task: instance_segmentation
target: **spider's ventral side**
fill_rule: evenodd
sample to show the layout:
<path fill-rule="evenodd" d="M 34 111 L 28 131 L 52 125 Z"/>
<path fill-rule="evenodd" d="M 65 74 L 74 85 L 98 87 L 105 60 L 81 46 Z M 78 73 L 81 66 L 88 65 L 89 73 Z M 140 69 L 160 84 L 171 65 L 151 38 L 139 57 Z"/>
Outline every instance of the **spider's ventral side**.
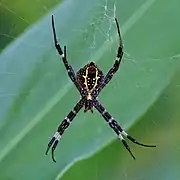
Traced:
<path fill-rule="evenodd" d="M 57 146 L 57 145 L 66 129 L 69 127 L 75 117 L 84 105 L 85 109 L 85 112 L 89 110 L 93 113 L 93 106 L 98 111 L 113 130 L 117 135 L 119 139 L 127 150 L 135 160 L 135 158 L 124 138 L 124 137 L 128 139 L 134 143 L 141 146 L 148 147 L 157 147 L 153 145 L 146 145 L 139 142 L 125 131 L 122 128 L 117 122 L 104 107 L 97 99 L 97 97 L 102 90 L 110 81 L 119 68 L 122 59 L 123 53 L 123 45 L 120 33 L 119 23 L 115 17 L 115 22 L 117 27 L 117 31 L 119 38 L 119 45 L 116 58 L 114 64 L 110 69 L 106 75 L 104 76 L 102 71 L 98 68 L 95 62 L 91 62 L 83 67 L 76 73 L 74 71 L 71 65 L 68 63 L 66 55 L 66 45 L 63 50 L 57 40 L 53 15 L 52 18 L 52 23 L 53 35 L 55 47 L 61 58 L 67 71 L 69 77 L 72 81 L 81 95 L 81 99 L 78 102 L 60 124 L 57 129 L 54 135 L 49 142 L 47 147 L 46 154 L 47 154 L 51 147 L 52 158 L 55 163 L 54 152 Z"/>

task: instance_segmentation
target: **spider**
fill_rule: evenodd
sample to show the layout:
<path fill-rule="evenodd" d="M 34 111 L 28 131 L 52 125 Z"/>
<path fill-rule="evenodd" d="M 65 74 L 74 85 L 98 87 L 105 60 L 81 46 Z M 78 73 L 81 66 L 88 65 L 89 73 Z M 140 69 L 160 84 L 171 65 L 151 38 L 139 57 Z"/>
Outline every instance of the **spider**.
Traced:
<path fill-rule="evenodd" d="M 56 34 L 53 14 L 52 16 L 52 26 L 54 41 L 56 49 L 61 57 L 70 78 L 78 90 L 81 96 L 81 98 L 78 102 L 61 123 L 58 127 L 56 132 L 52 138 L 49 142 L 47 147 L 46 154 L 47 155 L 50 147 L 52 151 L 52 159 L 55 163 L 56 161 L 54 157 L 54 152 L 64 132 L 69 126 L 72 122 L 75 117 L 84 105 L 84 112 L 87 112 L 89 109 L 93 114 L 93 108 L 95 107 L 109 125 L 115 132 L 122 143 L 131 155 L 134 160 L 136 158 L 131 151 L 130 148 L 124 139 L 123 136 L 125 137 L 134 143 L 141 146 L 148 147 L 157 147 L 153 145 L 146 145 L 139 142 L 125 131 L 122 128 L 117 122 L 103 106 L 98 100 L 97 98 L 99 94 L 103 89 L 109 82 L 117 71 L 119 69 L 123 54 L 123 45 L 120 33 L 120 28 L 117 20 L 115 17 L 115 22 L 117 27 L 117 31 L 119 38 L 119 45 L 115 62 L 112 68 L 108 72 L 104 77 L 103 73 L 93 61 L 89 63 L 83 67 L 75 74 L 75 73 L 71 65 L 68 63 L 66 55 L 66 46 L 64 46 L 64 52 L 62 49 L 56 38 Z"/>

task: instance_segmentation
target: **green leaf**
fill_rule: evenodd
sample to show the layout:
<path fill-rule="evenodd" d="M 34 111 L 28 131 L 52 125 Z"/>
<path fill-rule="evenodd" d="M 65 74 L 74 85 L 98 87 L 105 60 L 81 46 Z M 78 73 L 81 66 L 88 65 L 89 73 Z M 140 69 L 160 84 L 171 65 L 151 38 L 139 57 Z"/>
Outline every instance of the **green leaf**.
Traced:
<path fill-rule="evenodd" d="M 180 145 L 179 132 L 180 120 L 179 122 L 180 114 L 179 110 L 180 102 L 179 89 L 179 85 L 180 71 L 176 73 L 169 86 L 165 89 L 161 95 L 140 120 L 140 121 L 130 129 L 129 133 L 141 138 L 141 141 L 146 142 L 152 142 L 156 143 L 157 147 L 155 148 L 145 148 L 139 147 L 130 143 L 129 144 L 136 155 L 136 160 L 134 161 L 125 149 L 121 147 L 120 142 L 117 140 L 111 143 L 106 147 L 91 158 L 83 161 L 79 162 L 75 165 L 63 176 L 62 180 L 72 179 L 82 179 L 86 176 L 86 180 L 99 179 L 107 180 L 111 179 L 113 180 L 124 179 L 129 180 L 133 179 L 148 180 L 170 179 L 177 180 L 179 179 L 180 153 L 179 154 Z"/>
<path fill-rule="evenodd" d="M 17 0 L 12 2 L 11 0 L 7 0 L 5 1 L 1 1 L 0 4 L 0 24 L 2 24 L 0 31 L 0 51 L 3 49 L 14 40 L 30 26 L 46 14 L 56 5 L 62 1 L 60 0 L 50 0 L 52 1 L 46 0 L 41 1 L 37 0 L 26 1 L 22 0 Z"/>
<path fill-rule="evenodd" d="M 2 74 L 1 83 L 0 136 L 0 179 L 48 179 L 46 180 L 59 178 L 73 163 L 79 159 L 85 158 L 99 150 L 117 137 L 105 123 L 103 119 L 97 112 L 93 114 L 80 112 L 69 129 L 64 133 L 63 137 L 56 150 L 57 165 L 53 163 L 50 155 L 46 157 L 44 154 L 49 140 L 56 130 L 57 126 L 64 118 L 78 100 L 79 96 L 76 90 L 68 78 L 64 67 L 54 47 L 52 38 L 51 19 L 51 13 L 37 24 L 36 24 L 1 53 L 0 58 L 1 63 L 0 70 Z M 113 18 L 116 8 L 116 15 L 121 26 L 125 53 L 120 70 L 115 76 L 112 81 L 100 95 L 100 100 L 106 108 L 117 120 L 124 128 L 128 128 L 138 120 L 147 110 L 159 96 L 164 88 L 168 85 L 177 68 L 180 64 L 178 57 L 173 58 L 178 52 L 176 39 L 179 38 L 176 32 L 179 32 L 179 27 L 173 28 L 178 21 L 177 17 L 179 11 L 177 5 L 178 1 L 173 0 L 171 6 L 163 1 L 149 0 L 145 2 L 141 0 L 132 3 L 130 0 L 126 1 L 90 1 L 77 0 L 76 2 L 72 1 L 66 1 L 53 12 L 58 36 L 60 40 L 61 45 L 67 45 L 69 61 L 76 70 L 92 59 L 106 72 L 113 64 L 115 59 L 118 42 L 117 33 Z M 166 15 L 165 11 L 172 12 Z M 152 57 L 159 57 L 153 60 Z M 155 26 L 155 30 L 151 29 Z M 161 8 L 163 3 L 164 8 Z"/>

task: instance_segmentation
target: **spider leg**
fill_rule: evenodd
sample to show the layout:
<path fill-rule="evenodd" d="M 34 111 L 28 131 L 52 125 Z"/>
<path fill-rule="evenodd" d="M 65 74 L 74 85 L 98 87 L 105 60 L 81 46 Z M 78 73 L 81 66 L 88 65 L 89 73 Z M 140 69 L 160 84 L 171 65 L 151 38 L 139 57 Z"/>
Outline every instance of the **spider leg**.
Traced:
<path fill-rule="evenodd" d="M 47 155 L 49 150 L 51 147 L 52 145 L 52 158 L 55 163 L 56 161 L 54 157 L 54 152 L 58 143 L 60 140 L 65 130 L 66 129 L 68 128 L 72 121 L 83 106 L 84 104 L 84 99 L 81 99 L 70 112 L 67 116 L 62 122 L 59 126 L 56 132 L 50 141 L 49 141 L 47 149 L 45 154 Z"/>
<path fill-rule="evenodd" d="M 57 40 L 55 26 L 54 22 L 54 18 L 52 14 L 52 24 L 53 34 L 55 46 L 58 52 L 62 59 L 66 69 L 70 78 L 77 88 L 78 90 L 81 94 L 82 96 L 83 94 L 83 89 L 79 83 L 78 82 L 76 78 L 75 72 L 74 71 L 72 67 L 68 62 L 66 56 L 66 46 L 64 46 L 64 53 L 62 50 L 60 45 Z"/>
<path fill-rule="evenodd" d="M 135 157 L 131 151 L 128 145 L 124 139 L 123 136 L 124 136 L 134 143 L 140 145 L 140 146 L 149 147 L 157 147 L 154 145 L 149 145 L 143 144 L 139 142 L 134 138 L 127 134 L 115 120 L 106 110 L 96 99 L 96 102 L 94 104 L 95 107 L 104 118 L 109 125 L 115 132 L 118 136 L 119 138 L 122 142 L 125 147 L 129 152 L 133 158 L 134 160 L 135 158 Z"/>
<path fill-rule="evenodd" d="M 99 87 L 98 85 L 95 91 L 98 91 L 94 94 L 96 94 L 95 97 L 97 97 L 100 92 L 109 82 L 112 78 L 115 73 L 116 73 L 120 66 L 121 61 L 123 56 L 123 45 L 121 36 L 120 31 L 119 25 L 117 20 L 115 17 L 116 27 L 117 25 L 117 30 L 119 38 L 119 45 L 116 58 L 115 62 L 112 68 L 109 70 L 101 84 L 99 84 Z"/>

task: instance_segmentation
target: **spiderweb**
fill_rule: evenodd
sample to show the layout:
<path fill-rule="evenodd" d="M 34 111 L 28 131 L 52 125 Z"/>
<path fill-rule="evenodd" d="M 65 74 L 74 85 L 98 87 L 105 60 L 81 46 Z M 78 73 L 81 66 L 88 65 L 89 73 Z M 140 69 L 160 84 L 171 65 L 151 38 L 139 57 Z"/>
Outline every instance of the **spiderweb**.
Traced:
<path fill-rule="evenodd" d="M 33 22 L 37 21 L 37 17 L 39 18 L 48 13 L 50 9 L 54 6 L 60 2 L 57 0 L 50 3 L 48 0 L 44 2 L 40 0 L 34 0 L 35 6 L 38 10 L 34 10 L 36 14 L 33 18 L 32 16 L 33 10 L 29 10 L 29 12 L 25 13 L 26 9 L 18 10 L 20 9 L 14 7 L 10 1 L 6 1 L 2 0 L 0 4 L 1 11 L 0 12 L 2 17 L 0 23 L 1 24 L 0 31 L 0 50 L 2 50 L 11 42 L 17 39 L 19 35 L 29 27 Z M 116 1 L 110 3 L 106 0 L 101 4 L 99 4 L 99 13 L 97 14 L 98 18 L 96 16 L 92 16 L 89 22 L 89 26 L 93 29 L 91 36 L 86 29 L 72 29 L 72 31 L 77 31 L 81 32 L 84 36 L 80 42 L 81 43 L 86 46 L 89 52 L 90 56 L 93 56 L 95 50 L 98 48 L 99 44 L 97 44 L 97 39 L 100 38 L 104 39 L 104 43 L 109 43 L 112 39 L 113 34 L 116 28 L 114 21 L 114 17 L 116 17 Z M 124 54 L 124 59 L 133 63 L 136 63 L 136 61 L 131 54 L 125 51 Z M 0 97 L 11 96 L 15 96 L 18 95 L 14 92 L 8 93 L 0 92 Z M 0 75 L 7 75 L 11 76 L 18 75 L 15 73 L 4 70 L 4 72 Z M 39 47 L 34 41 L 34 44 L 30 44 L 27 42 L 21 42 L 35 47 L 41 48 L 45 48 L 44 44 Z M 102 28 L 99 24 L 103 22 L 106 28 Z M 110 46 L 110 51 L 116 52 L 116 49 L 112 49 L 111 50 L 112 46 Z M 8 25 L 4 24 L 3 19 L 7 19 L 7 24 Z M 82 50 L 79 50 L 79 53 L 85 53 L 82 47 Z M 150 58 L 150 60 L 160 60 L 159 58 L 155 59 Z M 15 3 L 22 3 L 20 0 Z M 22 92 L 23 95 L 29 92 Z M 39 31 L 43 34 L 43 29 Z M 149 61 L 147 58 L 144 60 Z M 33 7 L 32 3 L 31 5 L 32 9 Z M 11 21 L 8 21 L 11 17 Z M 18 25 L 19 22 L 20 28 Z"/>
<path fill-rule="evenodd" d="M 24 9 L 26 8 L 18 9 L 18 3 L 24 3 L 20 1 L 20 0 L 16 2 L 17 7 L 10 2 L 2 0 L 0 4 L 1 11 L 0 12 L 2 17 L 0 22 L 1 26 L 0 31 L 0 50 L 2 51 L 9 44 L 14 41 L 25 31 L 30 27 L 32 23 L 38 20 L 37 18 L 41 18 L 43 15 L 48 13 L 50 8 L 59 3 L 58 0 L 51 3 L 48 1 L 43 2 L 40 0 L 34 0 L 35 5 L 34 5 L 37 10 L 33 10 L 30 8 L 33 8 L 33 4 L 30 4 L 29 10 Z M 100 44 L 97 44 L 98 38 L 103 39 L 104 43 L 109 43 L 112 39 L 112 35 L 116 29 L 114 21 L 114 17 L 116 16 L 116 6 L 114 1 L 113 5 L 106 0 L 101 4 L 98 5 L 100 11 L 96 15 L 99 17 L 93 16 L 91 17 L 88 23 L 90 28 L 92 29 L 92 34 L 88 34 L 87 29 L 72 29 L 72 32 L 77 31 L 84 35 L 79 43 L 84 45 L 82 46 L 89 47 L 84 50 L 83 48 L 79 50 L 79 54 L 87 54 L 87 49 L 91 60 L 91 58 Z M 7 71 L 5 66 L 1 72 L 1 78 L 9 76 L 14 77 L 12 76 L 17 76 L 20 74 L 15 72 Z M 12 90 L 8 93 L 1 89 L 0 94 L 0 99 L 9 96 L 15 96 L 20 95 Z M 20 43 L 38 48 L 45 48 L 45 45 L 40 45 L 35 42 L 33 44 L 28 42 L 22 42 Z M 130 60 L 134 61 L 129 54 L 125 52 L 124 58 Z M 20 93 L 25 95 L 29 93 L 29 91 L 25 91 Z M 104 26 L 109 28 L 101 28 L 104 27 L 99 25 L 103 22 Z M 110 53 L 112 51 L 116 52 L 117 47 L 116 49 L 110 49 Z M 36 15 L 32 16 L 32 13 L 35 11 Z M 38 31 L 43 34 L 43 29 Z M 4 23 L 3 20 L 5 19 L 7 20 Z M 20 5 L 23 7 L 23 4 Z"/>
<path fill-rule="evenodd" d="M 111 1 L 105 0 L 98 4 L 99 10 L 96 14 L 89 18 L 88 25 L 87 29 L 83 29 L 79 28 L 70 30 L 73 32 L 79 32 L 83 37 L 78 42 L 79 44 L 83 44 L 83 46 L 88 48 L 83 49 L 83 47 L 78 50 L 79 56 L 85 57 L 88 53 L 89 59 L 93 59 L 95 53 L 98 47 L 104 44 L 109 44 L 113 39 L 116 29 L 114 21 L 114 17 L 116 17 L 117 9 L 117 0 Z M 52 7 L 59 3 L 59 0 L 53 1 L 50 4 L 50 1 L 35 0 L 33 3 L 35 3 L 36 9 L 33 11 L 36 12 L 36 16 L 32 16 L 23 12 L 28 9 L 21 10 L 23 9 L 14 8 L 13 2 L 9 2 L 4 0 L 0 0 L 0 5 L 0 22 L 0 51 L 4 50 L 10 43 L 14 41 L 27 29 L 33 24 L 31 23 L 39 20 L 43 15 L 47 14 Z M 15 97 L 21 95 L 29 95 L 29 93 L 38 93 L 35 91 L 30 91 L 29 89 L 25 89 L 24 91 L 19 94 L 13 89 L 5 90 L 0 87 L 0 99 L 8 97 Z M 22 72 L 16 72 L 7 71 L 5 66 L 3 70 L 1 70 L 0 78 L 3 82 L 3 76 L 9 76 L 12 78 L 19 76 Z M 125 50 L 123 59 L 128 62 L 132 65 L 137 63 L 136 58 L 129 52 Z M 99 171 L 99 165 L 98 162 L 95 168 L 95 180 L 99 180 L 100 176 Z M 164 59 L 158 58 L 145 57 L 144 62 L 155 61 L 161 61 Z M 33 44 L 29 44 L 29 42 L 21 42 L 38 48 L 46 48 L 45 45 L 38 46 L 35 41 Z M 115 49 L 114 46 L 109 46 L 109 53 L 117 54 L 117 45 Z M 151 75 L 154 69 L 141 68 L 142 72 L 145 71 Z M 126 168 L 121 176 L 126 180 L 128 176 L 128 171 Z M 135 83 L 138 88 L 142 88 L 147 85 Z M 175 55 L 168 58 L 171 59 L 176 59 Z M 55 178 L 57 179 L 63 175 L 61 173 Z M 3 19 L 6 19 L 9 24 L 5 22 L 5 24 Z M 91 29 L 92 34 L 89 34 L 89 29 Z M 43 34 L 43 30 L 39 30 L 42 34 Z M 101 133 L 101 129 L 99 129 L 99 134 Z M 23 3 L 20 0 L 19 3 Z M 0 110 L 3 111 L 3 108 Z M 74 57 L 70 57 L 70 59 Z"/>

